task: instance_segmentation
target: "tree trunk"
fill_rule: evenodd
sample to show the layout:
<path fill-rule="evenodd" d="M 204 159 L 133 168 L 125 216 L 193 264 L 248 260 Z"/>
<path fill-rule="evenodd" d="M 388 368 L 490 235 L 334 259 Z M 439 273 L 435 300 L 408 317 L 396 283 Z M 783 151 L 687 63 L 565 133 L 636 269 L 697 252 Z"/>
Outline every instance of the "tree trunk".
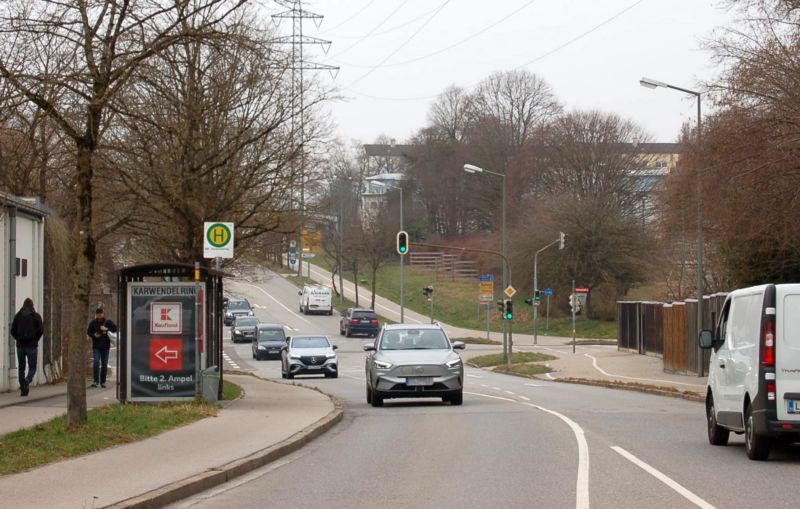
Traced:
<path fill-rule="evenodd" d="M 377 271 L 377 267 L 373 266 L 372 271 L 371 294 L 371 309 L 375 310 L 375 299 L 376 285 Z"/>
<path fill-rule="evenodd" d="M 77 145 L 76 184 L 75 194 L 76 198 L 76 222 L 74 236 L 77 242 L 75 264 L 73 274 L 72 311 L 74 316 L 69 337 L 69 367 L 68 390 L 67 425 L 68 429 L 74 429 L 87 421 L 86 380 L 87 339 L 83 329 L 92 280 L 96 256 L 96 249 L 92 224 L 92 207 L 93 145 L 80 140 Z"/>
<path fill-rule="evenodd" d="M 360 307 L 359 300 L 359 276 L 358 265 L 354 263 L 353 268 L 353 276 L 355 288 L 355 303 L 356 307 Z"/>

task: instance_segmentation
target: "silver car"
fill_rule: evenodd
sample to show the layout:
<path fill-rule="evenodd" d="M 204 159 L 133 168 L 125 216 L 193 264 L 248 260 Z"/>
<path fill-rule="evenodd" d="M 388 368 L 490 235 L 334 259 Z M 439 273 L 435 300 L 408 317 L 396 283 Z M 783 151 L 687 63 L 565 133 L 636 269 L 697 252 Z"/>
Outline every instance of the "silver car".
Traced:
<path fill-rule="evenodd" d="M 454 350 L 466 348 L 463 342 L 451 343 L 442 328 L 438 324 L 420 325 L 397 324 L 384 326 L 377 340 L 372 344 L 365 345 L 364 350 L 368 352 L 366 363 L 366 392 L 367 402 L 377 407 L 382 406 L 385 399 L 394 398 L 407 398 L 440 397 L 446 402 L 456 405 L 461 405 L 463 400 L 463 364 L 461 358 Z"/>
<path fill-rule="evenodd" d="M 287 342 L 281 351 L 281 362 L 282 378 L 293 379 L 296 375 L 311 374 L 321 374 L 328 378 L 338 378 L 338 358 L 335 351 L 338 347 L 331 344 L 326 336 L 307 335 L 287 338 Z"/>

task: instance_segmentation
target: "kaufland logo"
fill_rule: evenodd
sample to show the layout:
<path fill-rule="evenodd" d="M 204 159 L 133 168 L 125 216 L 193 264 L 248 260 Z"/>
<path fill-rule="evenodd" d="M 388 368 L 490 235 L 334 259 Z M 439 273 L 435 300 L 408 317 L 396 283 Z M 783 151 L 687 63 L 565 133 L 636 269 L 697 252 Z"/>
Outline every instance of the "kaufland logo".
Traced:
<path fill-rule="evenodd" d="M 151 304 L 151 323 L 150 332 L 164 334 L 182 334 L 182 307 L 181 303 L 171 303 L 159 302 Z"/>

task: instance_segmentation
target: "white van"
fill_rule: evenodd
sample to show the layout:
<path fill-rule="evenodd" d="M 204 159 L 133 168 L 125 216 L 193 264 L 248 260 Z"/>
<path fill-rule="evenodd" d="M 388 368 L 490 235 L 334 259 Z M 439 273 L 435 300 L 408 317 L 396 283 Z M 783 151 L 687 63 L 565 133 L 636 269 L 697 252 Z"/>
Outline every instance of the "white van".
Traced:
<path fill-rule="evenodd" d="M 767 460 L 773 440 L 778 439 L 788 442 L 800 441 L 800 284 L 770 284 L 737 290 L 728 295 L 714 331 L 702 331 L 700 335 L 700 348 L 713 348 L 711 355 L 706 402 L 708 437 L 712 445 L 726 445 L 731 431 L 745 434 L 746 452 L 749 458 L 755 460 Z"/>
<path fill-rule="evenodd" d="M 324 285 L 305 285 L 302 290 L 298 292 L 300 299 L 299 306 L 300 312 L 304 314 L 317 313 L 323 313 L 331 316 L 333 312 L 332 301 L 332 289 Z"/>

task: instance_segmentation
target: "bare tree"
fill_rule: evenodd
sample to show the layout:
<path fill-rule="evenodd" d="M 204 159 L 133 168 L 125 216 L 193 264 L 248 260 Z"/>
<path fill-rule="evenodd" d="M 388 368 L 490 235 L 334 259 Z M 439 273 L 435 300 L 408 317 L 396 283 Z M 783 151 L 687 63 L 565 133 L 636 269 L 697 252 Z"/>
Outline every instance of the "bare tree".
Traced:
<path fill-rule="evenodd" d="M 47 114 L 65 137 L 73 141 L 75 154 L 74 194 L 75 198 L 74 241 L 77 246 L 73 277 L 73 312 L 83 316 L 88 309 L 95 264 L 98 235 L 94 203 L 97 156 L 114 101 L 129 83 L 134 73 L 156 55 L 180 41 L 200 37 L 242 4 L 245 0 L 199 0 L 191 2 L 139 2 L 127 0 L 98 0 L 90 3 L 83 0 L 13 0 L 0 5 L 0 78 L 26 100 Z M 86 343 L 80 321 L 75 319 L 70 341 L 67 426 L 73 429 L 87 420 L 85 374 Z M 188 32 L 185 22 L 188 18 L 200 20 Z"/>

